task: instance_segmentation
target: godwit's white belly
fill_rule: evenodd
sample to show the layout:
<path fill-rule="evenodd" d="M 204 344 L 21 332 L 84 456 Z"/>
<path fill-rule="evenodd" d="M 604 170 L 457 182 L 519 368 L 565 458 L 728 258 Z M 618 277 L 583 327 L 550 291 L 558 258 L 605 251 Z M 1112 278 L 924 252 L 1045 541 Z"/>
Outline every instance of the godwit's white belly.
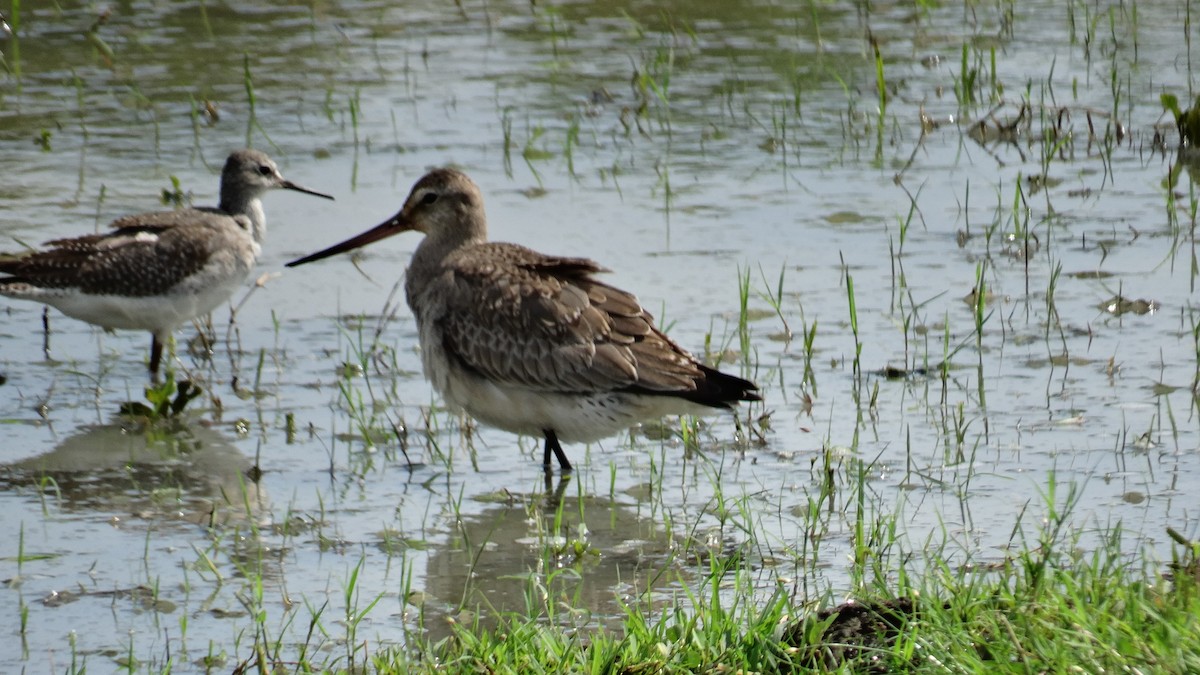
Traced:
<path fill-rule="evenodd" d="M 465 411 L 481 423 L 514 433 L 541 437 L 546 430 L 554 430 L 559 440 L 565 442 L 591 442 L 623 431 L 639 423 L 669 415 L 714 413 L 715 409 L 672 396 L 657 396 L 615 391 L 587 392 L 552 392 L 536 391 L 517 385 L 501 384 L 488 380 L 447 361 L 436 347 L 424 354 L 426 375 L 447 404 Z M 430 351 L 437 362 L 431 364 Z"/>

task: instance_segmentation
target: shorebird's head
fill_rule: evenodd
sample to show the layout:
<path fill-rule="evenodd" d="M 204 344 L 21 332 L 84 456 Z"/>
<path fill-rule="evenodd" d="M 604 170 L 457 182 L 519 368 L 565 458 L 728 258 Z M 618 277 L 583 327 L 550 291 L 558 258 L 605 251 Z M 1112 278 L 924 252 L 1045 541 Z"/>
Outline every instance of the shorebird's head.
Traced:
<path fill-rule="evenodd" d="M 431 238 L 453 245 L 473 240 L 486 240 L 486 219 L 482 196 L 478 186 L 465 174 L 452 168 L 441 168 L 429 172 L 414 185 L 402 209 L 385 222 L 352 238 L 306 257 L 287 263 L 289 268 L 355 249 L 403 232 L 417 231 Z"/>
<path fill-rule="evenodd" d="M 274 189 L 286 189 L 333 200 L 332 196 L 314 191 L 286 180 L 281 174 L 275 162 L 263 152 L 251 149 L 236 150 L 229 155 L 222 172 L 221 190 L 222 202 L 243 202 L 257 198 L 267 191 Z"/>

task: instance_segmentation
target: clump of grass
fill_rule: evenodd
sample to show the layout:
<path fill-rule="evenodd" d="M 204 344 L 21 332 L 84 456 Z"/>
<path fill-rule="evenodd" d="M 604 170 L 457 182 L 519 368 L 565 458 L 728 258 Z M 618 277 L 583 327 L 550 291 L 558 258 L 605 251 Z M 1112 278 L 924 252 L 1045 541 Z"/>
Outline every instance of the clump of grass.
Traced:
<path fill-rule="evenodd" d="M 1183 110 L 1180 106 L 1178 97 L 1169 93 L 1164 93 L 1159 97 L 1164 111 L 1172 113 L 1179 134 L 1181 147 L 1195 147 L 1200 145 L 1200 96 L 1197 97 L 1196 102 L 1190 107 Z"/>
<path fill-rule="evenodd" d="M 150 421 L 173 419 L 181 415 L 190 402 L 203 394 L 203 389 L 186 380 L 176 382 L 173 376 L 168 376 L 164 382 L 147 386 L 145 390 L 146 404 L 139 401 L 130 401 L 122 404 L 119 409 L 120 414 L 141 418 Z"/>
<path fill-rule="evenodd" d="M 646 611 L 636 601 L 627 606 L 622 635 L 601 632 L 584 638 L 520 615 L 507 615 L 494 630 L 454 625 L 451 639 L 409 650 L 382 651 L 371 658 L 373 673 L 440 672 L 450 663 L 456 672 L 524 672 L 532 668 L 545 672 L 829 672 L 912 672 L 927 669 L 982 673 L 1019 666 L 1023 672 L 1120 671 L 1196 672 L 1200 665 L 1200 589 L 1194 579 L 1178 578 L 1173 584 L 1130 565 L 1112 541 L 1089 557 L 1078 558 L 1060 549 L 1050 562 L 1037 550 L 1019 554 L 989 573 L 967 568 L 948 580 L 950 567 L 934 568 L 927 580 L 927 593 L 898 596 L 880 585 L 866 589 L 857 601 L 813 612 L 794 607 L 786 593 L 778 592 L 759 604 L 740 593 L 731 599 L 716 589 L 730 584 L 745 588 L 745 570 L 717 569 L 700 593 L 681 598 L 665 611 Z"/>
<path fill-rule="evenodd" d="M 743 548 L 740 554 L 707 556 L 699 563 L 709 570 L 697 588 L 686 585 L 665 607 L 636 596 L 627 601 L 621 631 L 564 632 L 535 614 L 508 613 L 493 628 L 453 624 L 449 639 L 382 651 L 371 656 L 372 673 L 441 672 L 451 663 L 455 672 L 699 672 L 912 672 L 916 671 L 989 672 L 1017 667 L 1023 672 L 1107 672 L 1122 671 L 1197 672 L 1200 658 L 1200 582 L 1193 570 L 1197 545 L 1172 532 L 1184 549 L 1173 576 L 1161 573 L 1155 560 L 1123 550 L 1120 525 L 1096 535 L 1093 551 L 1082 552 L 1082 534 L 1070 522 L 1081 491 L 1075 486 L 1056 486 L 1052 475 L 1043 497 L 1047 512 L 1029 541 L 1022 541 L 1022 524 L 1014 526 L 1017 550 L 998 562 L 963 561 L 947 549 L 926 546 L 932 560 L 917 563 L 894 528 L 893 516 L 864 513 L 863 531 L 871 533 L 872 554 L 863 558 L 863 571 L 853 602 L 836 602 L 830 597 L 792 596 L 785 578 L 765 597 L 756 588 L 757 566 Z"/>
<path fill-rule="evenodd" d="M 174 175 L 170 176 L 171 187 L 162 189 L 160 196 L 160 201 L 165 205 L 176 209 L 188 208 L 192 203 L 193 193 L 189 190 L 184 190 L 180 179 Z"/>

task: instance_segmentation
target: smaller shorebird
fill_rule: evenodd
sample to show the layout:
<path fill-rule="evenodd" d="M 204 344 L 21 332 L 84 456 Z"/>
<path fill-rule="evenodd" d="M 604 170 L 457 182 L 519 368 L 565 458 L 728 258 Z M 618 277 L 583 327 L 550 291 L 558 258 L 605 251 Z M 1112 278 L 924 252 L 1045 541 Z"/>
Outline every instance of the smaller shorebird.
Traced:
<path fill-rule="evenodd" d="M 437 169 L 417 181 L 400 212 L 382 224 L 344 242 L 286 265 L 290 267 L 332 256 L 405 231 L 416 231 L 426 235 L 413 254 L 405 285 L 407 301 L 417 320 L 424 373 L 448 404 L 463 409 L 484 424 L 520 434 L 545 436 L 543 464 L 549 473 L 551 452 L 564 473 L 572 469 L 559 441 L 588 443 L 651 418 L 732 408 L 737 402 L 761 400 L 754 383 L 705 366 L 663 334 L 634 295 L 599 281 L 594 274 L 609 271 L 590 259 L 549 256 L 516 244 L 489 242 L 482 192 L 467 175 L 452 169 Z"/>
<path fill-rule="evenodd" d="M 73 318 L 108 329 L 149 330 L 152 335 L 150 372 L 157 375 L 163 345 L 179 325 L 208 313 L 227 300 L 246 280 L 259 257 L 266 229 L 261 196 L 271 189 L 284 189 L 334 199 L 285 180 L 272 160 L 259 150 L 245 149 L 231 153 L 222 171 L 219 206 L 132 215 L 115 220 L 109 232 L 46 242 L 47 249 L 9 256 L 0 256 L 0 276 L 0 295 L 44 303 Z"/>

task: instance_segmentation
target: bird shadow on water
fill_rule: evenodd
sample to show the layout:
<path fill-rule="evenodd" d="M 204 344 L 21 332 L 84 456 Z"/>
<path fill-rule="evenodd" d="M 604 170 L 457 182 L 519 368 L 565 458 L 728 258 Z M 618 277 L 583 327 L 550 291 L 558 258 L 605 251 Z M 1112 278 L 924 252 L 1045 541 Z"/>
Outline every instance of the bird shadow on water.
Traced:
<path fill-rule="evenodd" d="M 61 442 L 51 452 L 0 466 L 0 490 L 32 490 L 43 499 L 52 498 L 56 506 L 66 511 L 112 513 L 114 518 L 130 517 L 134 520 L 184 523 L 205 526 L 269 519 L 269 500 L 259 480 L 262 472 L 217 430 L 180 417 L 152 423 L 125 417 L 119 422 L 86 427 Z"/>
<path fill-rule="evenodd" d="M 434 641 L 452 634 L 455 626 L 471 630 L 494 629 L 511 617 L 533 617 L 559 628 L 581 633 L 618 629 L 630 607 L 666 606 L 672 593 L 691 575 L 686 564 L 676 553 L 682 543 L 638 506 L 607 497 L 569 493 L 572 486 L 570 475 L 554 480 L 547 475 L 545 492 L 517 493 L 504 489 L 474 497 L 477 502 L 492 504 L 476 514 L 461 516 L 446 541 L 429 555 L 423 590 L 409 592 L 408 603 L 420 610 L 422 627 Z"/>

